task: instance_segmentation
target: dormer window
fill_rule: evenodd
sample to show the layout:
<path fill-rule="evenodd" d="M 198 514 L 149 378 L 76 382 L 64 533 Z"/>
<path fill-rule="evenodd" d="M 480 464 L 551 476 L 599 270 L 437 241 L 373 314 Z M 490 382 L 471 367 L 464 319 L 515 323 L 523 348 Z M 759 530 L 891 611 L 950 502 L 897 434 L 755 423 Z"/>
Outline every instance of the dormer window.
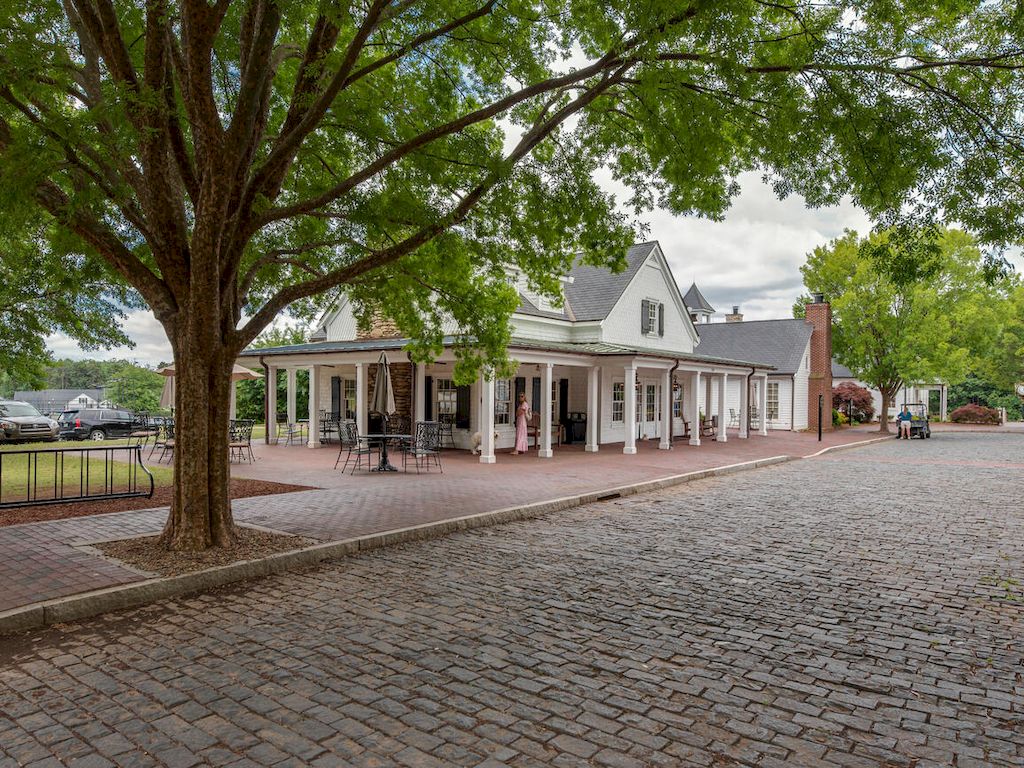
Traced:
<path fill-rule="evenodd" d="M 648 336 L 655 335 L 660 337 L 664 337 L 664 303 L 646 299 L 642 301 L 641 312 L 641 333 Z"/>

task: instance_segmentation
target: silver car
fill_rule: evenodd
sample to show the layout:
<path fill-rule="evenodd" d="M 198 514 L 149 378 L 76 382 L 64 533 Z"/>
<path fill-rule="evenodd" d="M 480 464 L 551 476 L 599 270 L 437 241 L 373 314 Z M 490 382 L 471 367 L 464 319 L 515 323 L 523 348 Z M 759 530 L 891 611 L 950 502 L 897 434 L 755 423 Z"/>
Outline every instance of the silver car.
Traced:
<path fill-rule="evenodd" d="M 17 441 L 54 441 L 58 439 L 59 426 L 57 422 L 42 415 L 31 405 L 25 402 L 8 400 L 0 400 L 0 442 Z"/>

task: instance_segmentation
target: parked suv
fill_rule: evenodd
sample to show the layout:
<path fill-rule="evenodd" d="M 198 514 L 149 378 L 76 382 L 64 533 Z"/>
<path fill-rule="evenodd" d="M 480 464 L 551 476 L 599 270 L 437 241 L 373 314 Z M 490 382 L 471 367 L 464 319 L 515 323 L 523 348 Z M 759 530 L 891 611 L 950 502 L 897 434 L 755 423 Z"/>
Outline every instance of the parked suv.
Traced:
<path fill-rule="evenodd" d="M 84 408 L 86 409 L 69 410 L 62 412 L 59 418 L 61 438 L 82 440 L 87 438 L 93 440 L 126 437 L 133 431 L 134 417 L 130 412 L 122 410 Z"/>
<path fill-rule="evenodd" d="M 31 405 L 25 402 L 8 400 L 0 400 L 0 442 L 15 441 L 52 441 L 58 438 L 58 423 L 42 415 Z"/>

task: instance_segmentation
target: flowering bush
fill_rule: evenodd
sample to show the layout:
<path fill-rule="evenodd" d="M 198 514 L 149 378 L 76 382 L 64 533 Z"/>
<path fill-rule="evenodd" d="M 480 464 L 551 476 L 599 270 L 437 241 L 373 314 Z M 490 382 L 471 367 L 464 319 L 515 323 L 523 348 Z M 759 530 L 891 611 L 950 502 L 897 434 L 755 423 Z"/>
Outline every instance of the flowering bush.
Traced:
<path fill-rule="evenodd" d="M 949 416 L 950 420 L 957 423 L 986 424 L 1000 424 L 1000 412 L 995 409 L 975 404 L 967 404 L 955 409 Z"/>
<path fill-rule="evenodd" d="M 869 390 L 852 382 L 844 382 L 832 388 L 832 402 L 833 408 L 839 410 L 845 414 L 850 407 L 851 399 L 853 403 L 852 418 L 860 422 L 868 422 L 873 418 L 875 411 L 871 394 Z"/>

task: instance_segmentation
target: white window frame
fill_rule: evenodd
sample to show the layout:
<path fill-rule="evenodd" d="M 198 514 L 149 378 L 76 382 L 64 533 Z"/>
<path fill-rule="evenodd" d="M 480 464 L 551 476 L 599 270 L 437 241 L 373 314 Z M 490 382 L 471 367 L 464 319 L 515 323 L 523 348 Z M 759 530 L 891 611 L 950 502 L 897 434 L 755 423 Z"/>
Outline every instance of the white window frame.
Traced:
<path fill-rule="evenodd" d="M 512 401 L 514 389 L 511 379 L 496 379 L 495 384 L 494 421 L 495 426 L 502 425 L 508 425 L 512 423 Z"/>
<path fill-rule="evenodd" d="M 658 336 L 658 322 L 660 302 L 655 299 L 647 298 L 648 320 L 648 324 L 647 336 Z"/>
<path fill-rule="evenodd" d="M 356 395 L 357 385 L 355 379 L 343 377 L 341 383 L 342 418 L 346 420 L 355 420 L 358 418 L 357 399 Z"/>
<path fill-rule="evenodd" d="M 454 421 L 457 410 L 457 387 L 451 379 L 439 378 L 435 380 L 434 389 L 435 414 L 438 421 L 442 415 L 450 415 Z"/>
<path fill-rule="evenodd" d="M 624 380 L 617 380 L 612 382 L 611 419 L 612 423 L 624 423 L 625 395 L 625 384 Z"/>
<path fill-rule="evenodd" d="M 673 418 L 679 419 L 683 418 L 684 386 L 682 383 L 673 382 L 672 399 L 672 410 Z"/>
<path fill-rule="evenodd" d="M 770 381 L 767 383 L 766 398 L 766 418 L 770 421 L 775 421 L 779 419 L 780 401 L 780 382 L 776 381 Z"/>

